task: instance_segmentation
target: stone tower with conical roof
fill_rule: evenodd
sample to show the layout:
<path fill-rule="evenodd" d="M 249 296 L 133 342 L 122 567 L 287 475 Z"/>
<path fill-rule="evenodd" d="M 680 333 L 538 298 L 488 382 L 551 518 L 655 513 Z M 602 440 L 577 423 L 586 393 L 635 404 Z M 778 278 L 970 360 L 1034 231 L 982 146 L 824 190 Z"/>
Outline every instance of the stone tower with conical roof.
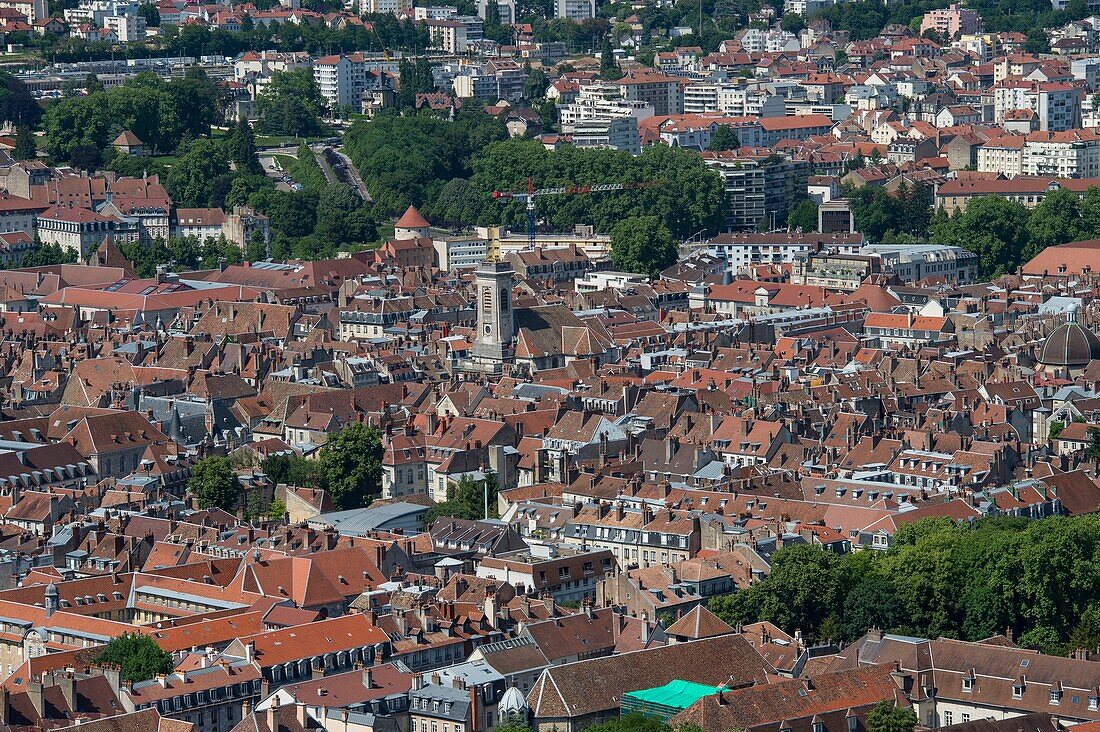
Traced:
<path fill-rule="evenodd" d="M 430 236 L 430 224 L 420 213 L 415 207 L 410 205 L 406 211 L 402 216 L 395 224 L 395 233 L 394 238 L 397 240 L 405 240 L 421 238 L 426 238 Z"/>

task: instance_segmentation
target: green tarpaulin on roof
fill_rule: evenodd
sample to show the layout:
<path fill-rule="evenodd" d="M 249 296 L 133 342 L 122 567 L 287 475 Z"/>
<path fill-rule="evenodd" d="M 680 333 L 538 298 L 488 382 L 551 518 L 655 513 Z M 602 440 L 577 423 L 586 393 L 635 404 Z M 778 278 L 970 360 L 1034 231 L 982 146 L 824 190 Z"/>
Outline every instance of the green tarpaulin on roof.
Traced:
<path fill-rule="evenodd" d="M 702 697 L 716 693 L 719 687 L 704 685 L 682 680 L 674 680 L 668 684 L 658 687 L 624 693 L 621 702 L 621 714 L 640 713 L 647 716 L 667 719 L 690 706 Z"/>

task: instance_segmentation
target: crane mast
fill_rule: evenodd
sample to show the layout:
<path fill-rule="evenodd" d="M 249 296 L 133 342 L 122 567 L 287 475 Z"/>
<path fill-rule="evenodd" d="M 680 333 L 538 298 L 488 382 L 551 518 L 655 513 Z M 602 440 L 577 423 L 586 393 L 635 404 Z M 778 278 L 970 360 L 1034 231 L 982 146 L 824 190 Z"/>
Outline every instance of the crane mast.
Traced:
<path fill-rule="evenodd" d="M 492 191 L 492 199 L 507 199 L 524 201 L 527 220 L 528 238 L 528 250 L 534 249 L 537 214 L 535 201 L 537 197 L 560 195 L 586 195 L 594 193 L 642 189 L 661 185 L 660 181 L 623 182 L 599 184 L 582 184 L 534 189 L 533 178 L 529 178 L 526 191 Z"/>

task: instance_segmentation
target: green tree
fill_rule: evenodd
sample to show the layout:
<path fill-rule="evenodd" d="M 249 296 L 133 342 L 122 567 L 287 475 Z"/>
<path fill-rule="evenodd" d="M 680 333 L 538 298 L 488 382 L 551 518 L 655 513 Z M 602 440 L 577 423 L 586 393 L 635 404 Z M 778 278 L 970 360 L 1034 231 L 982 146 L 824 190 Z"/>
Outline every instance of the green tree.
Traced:
<path fill-rule="evenodd" d="M 550 83 L 548 76 L 541 68 L 529 70 L 524 87 L 524 96 L 527 100 L 534 101 L 544 99 Z"/>
<path fill-rule="evenodd" d="M 837 605 L 839 590 L 839 556 L 810 545 L 794 545 L 782 549 L 774 555 L 771 572 L 763 584 L 766 585 L 760 614 L 783 628 L 799 629 L 815 638 L 821 624 Z"/>
<path fill-rule="evenodd" d="M 284 484 L 297 487 L 316 488 L 323 488 L 319 463 L 296 455 L 272 455 L 261 461 L 261 469 L 275 485 Z"/>
<path fill-rule="evenodd" d="M 260 114 L 259 129 L 264 133 L 300 137 L 318 134 L 322 128 L 321 119 L 324 113 L 325 105 L 310 69 L 298 69 L 292 71 L 274 72 L 270 82 L 257 99 L 257 107 Z"/>
<path fill-rule="evenodd" d="M 350 216 L 363 207 L 363 201 L 352 188 L 344 184 L 338 183 L 326 186 L 321 192 L 317 202 L 315 234 L 325 240 L 337 245 L 353 241 L 363 241 L 362 237 L 366 234 L 373 238 L 373 226 L 368 227 L 367 231 L 352 231 Z"/>
<path fill-rule="evenodd" d="M 1072 653 L 1078 649 L 1095 650 L 1100 644 L 1100 603 L 1093 602 L 1089 604 L 1070 634 L 1065 645 L 1066 654 Z"/>
<path fill-rule="evenodd" d="M 844 600 L 842 618 L 842 631 L 844 640 L 854 641 L 870 628 L 875 627 L 886 630 L 894 629 L 899 625 L 902 618 L 902 609 L 896 595 L 893 584 L 889 578 L 874 572 L 862 578 L 847 594 Z M 833 640 L 842 640 L 834 635 Z"/>
<path fill-rule="evenodd" d="M 381 435 L 377 430 L 362 423 L 354 423 L 330 436 L 321 450 L 320 463 L 320 472 L 326 488 L 335 505 L 342 510 L 366 506 L 381 489 L 381 466 L 382 454 Z"/>
<path fill-rule="evenodd" d="M 17 126 L 35 127 L 42 116 L 42 109 L 22 81 L 7 71 L 0 71 L 0 121 L 13 123 Z"/>
<path fill-rule="evenodd" d="M 147 26 L 152 27 L 159 27 L 160 23 L 160 16 L 159 11 L 156 5 L 151 3 L 141 3 L 138 8 L 138 14 L 145 19 Z"/>
<path fill-rule="evenodd" d="M 275 498 L 268 505 L 266 513 L 267 518 L 277 521 L 285 518 L 287 508 L 285 503 L 282 499 Z"/>
<path fill-rule="evenodd" d="M 654 215 L 624 219 L 611 230 L 611 260 L 614 267 L 621 271 L 640 273 L 655 277 L 664 269 L 675 263 L 678 253 L 677 243 L 666 227 Z"/>
<path fill-rule="evenodd" d="M 295 182 L 299 183 L 308 190 L 319 191 L 327 185 L 327 180 L 311 149 L 307 143 L 303 142 L 298 147 L 295 161 L 287 170 Z"/>
<path fill-rule="evenodd" d="M 15 141 L 15 146 L 12 152 L 13 159 L 21 161 L 36 159 L 37 153 L 37 149 L 34 135 L 29 128 L 24 126 L 18 128 Z"/>
<path fill-rule="evenodd" d="M 68 159 L 71 165 L 78 169 L 90 172 L 97 170 L 100 166 L 102 162 L 102 156 L 101 149 L 91 144 L 84 144 L 73 147 L 70 152 Z"/>
<path fill-rule="evenodd" d="M 615 61 L 610 34 L 604 37 L 600 60 L 601 64 L 600 69 L 601 77 L 606 80 L 614 80 L 620 78 L 621 74 Z"/>
<path fill-rule="evenodd" d="M 1094 186 L 1089 186 L 1079 205 L 1079 210 L 1081 215 L 1078 225 L 1078 236 L 1082 239 L 1100 238 L 1100 187 Z"/>
<path fill-rule="evenodd" d="M 1050 53 L 1050 43 L 1049 38 L 1045 30 L 1040 26 L 1036 26 L 1028 30 L 1024 46 L 1025 52 L 1033 54 L 1043 54 Z"/>
<path fill-rule="evenodd" d="M 812 232 L 817 231 L 818 221 L 818 207 L 808 198 L 801 201 L 796 207 L 792 209 L 788 217 L 787 225 L 788 229 L 793 231 L 798 230 L 805 232 Z"/>
<path fill-rule="evenodd" d="M 183 154 L 172 168 L 167 181 L 167 187 L 177 205 L 188 207 L 201 207 L 210 206 L 218 181 L 230 173 L 229 162 L 223 145 L 218 141 L 206 139 L 198 139 L 190 143 Z"/>
<path fill-rule="evenodd" d="M 512 32 L 510 27 L 502 23 L 499 5 L 495 0 L 490 0 L 485 6 L 484 28 L 483 33 L 484 37 L 502 44 L 510 43 L 512 39 Z"/>
<path fill-rule="evenodd" d="M 912 732 L 918 721 L 916 714 L 910 706 L 901 707 L 888 701 L 881 701 L 867 715 L 866 724 L 868 732 Z"/>
<path fill-rule="evenodd" d="M 740 148 L 740 141 L 737 135 L 729 126 L 723 125 L 719 125 L 713 132 L 707 151 L 721 151 L 734 150 Z"/>
<path fill-rule="evenodd" d="M 1021 262 L 1021 256 L 1026 250 L 1029 238 L 1028 226 L 1029 212 L 1023 205 L 997 196 L 982 196 L 970 200 L 964 211 L 951 217 L 933 232 L 940 243 L 956 245 L 979 254 L 979 262 L 983 276 L 994 276 L 1015 271 Z"/>
<path fill-rule="evenodd" d="M 96 656 L 96 663 L 113 666 L 119 668 L 121 677 L 131 683 L 150 679 L 159 674 L 169 674 L 175 666 L 172 655 L 159 647 L 152 637 L 135 633 L 122 635 L 111 639 Z"/>
<path fill-rule="evenodd" d="M 198 461 L 193 468 L 188 485 L 189 492 L 195 497 L 202 508 L 220 508 L 227 511 L 235 510 L 241 491 L 241 486 L 234 472 L 230 459 L 226 457 L 212 456 Z"/>
<path fill-rule="evenodd" d="M 244 518 L 248 521 L 252 522 L 266 516 L 267 508 L 262 490 L 249 490 L 245 503 Z"/>
<path fill-rule="evenodd" d="M 1094 428 L 1089 428 L 1086 433 L 1087 443 L 1085 450 L 1086 457 L 1091 460 L 1100 460 L 1100 429 Z"/>
<path fill-rule="evenodd" d="M 1038 626 L 1020 635 L 1019 642 L 1020 647 L 1036 650 L 1049 655 L 1056 655 L 1062 652 L 1063 644 L 1056 630 L 1049 626 Z"/>
<path fill-rule="evenodd" d="M 794 13 L 787 13 L 782 16 L 781 24 L 782 30 L 798 35 L 806 26 L 805 20 L 800 14 Z"/>
<path fill-rule="evenodd" d="M 507 138 L 508 134 L 503 122 L 482 112 L 462 110 L 453 123 L 424 115 L 379 115 L 368 122 L 356 122 L 344 135 L 345 150 L 355 163 L 375 202 L 376 212 L 380 215 L 399 216 L 411 203 L 420 206 L 435 200 L 441 188 L 453 178 L 471 178 L 471 164 L 482 157 L 486 149 Z M 479 186 L 487 203 L 492 189 Z"/>
<path fill-rule="evenodd" d="M 1029 245 L 1023 255 L 1023 259 L 1030 259 L 1048 247 L 1067 243 L 1076 240 L 1081 219 L 1081 198 L 1074 192 L 1064 189 L 1058 189 L 1048 193 L 1037 207 L 1032 210 L 1028 218 L 1027 229 L 1030 239 Z"/>
<path fill-rule="evenodd" d="M 258 158 L 253 131 L 247 119 L 242 118 L 235 125 L 231 126 L 225 140 L 225 146 L 229 161 L 233 163 L 237 172 L 256 175 L 264 173 Z"/>
<path fill-rule="evenodd" d="M 34 250 L 22 256 L 18 266 L 22 268 L 36 267 L 76 263 L 76 253 L 73 249 L 63 248 L 58 243 L 51 243 L 43 244 L 39 242 Z"/>
<path fill-rule="evenodd" d="M 89 95 L 106 90 L 105 88 L 95 73 L 90 72 L 85 76 L 83 86 L 85 92 Z"/>
<path fill-rule="evenodd" d="M 434 201 L 429 202 L 429 207 L 425 209 L 425 215 L 434 223 L 441 226 L 460 228 L 477 224 L 486 205 L 486 196 L 466 178 L 455 178 L 444 184 Z"/>
<path fill-rule="evenodd" d="M 490 145 L 473 160 L 474 175 L 471 179 L 484 193 L 486 200 L 485 219 L 521 227 L 525 219 L 524 203 L 511 199 L 491 199 L 490 191 L 523 188 L 532 177 L 538 186 L 561 186 L 635 181 L 649 184 L 628 192 L 597 193 L 592 195 L 545 197 L 539 201 L 539 217 L 552 230 L 566 230 L 579 223 L 590 224 L 607 232 L 624 219 L 637 216 L 657 216 L 675 238 L 689 238 L 700 231 L 717 232 L 725 224 L 724 185 L 720 175 L 708 167 L 696 152 L 662 145 L 647 148 L 637 157 L 623 151 L 566 147 L 552 153 L 536 141 L 510 140 Z"/>

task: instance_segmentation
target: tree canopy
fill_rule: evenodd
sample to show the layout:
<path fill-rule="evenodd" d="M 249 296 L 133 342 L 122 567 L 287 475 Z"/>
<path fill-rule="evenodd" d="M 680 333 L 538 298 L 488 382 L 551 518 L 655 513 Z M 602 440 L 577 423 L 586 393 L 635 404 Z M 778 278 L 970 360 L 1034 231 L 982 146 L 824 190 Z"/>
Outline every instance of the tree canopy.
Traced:
<path fill-rule="evenodd" d="M 725 151 L 738 149 L 740 146 L 740 141 L 736 133 L 729 126 L 721 125 L 716 128 L 713 133 L 708 147 L 708 151 Z"/>
<path fill-rule="evenodd" d="M 867 715 L 866 724 L 868 732 L 912 732 L 918 721 L 916 714 L 911 706 L 902 707 L 886 701 L 882 701 L 875 705 Z"/>
<path fill-rule="evenodd" d="M 257 107 L 260 114 L 259 128 L 263 133 L 298 137 L 318 134 L 321 130 L 321 119 L 325 111 L 325 106 L 311 69 L 305 68 L 288 71 L 274 71 L 269 83 L 257 97 Z"/>
<path fill-rule="evenodd" d="M 441 189 L 452 179 L 470 177 L 472 159 L 490 143 L 506 139 L 507 131 L 502 122 L 478 111 L 462 111 L 452 123 L 427 115 L 398 116 L 386 114 L 377 116 L 371 121 L 356 122 L 344 135 L 345 150 L 355 163 L 367 188 L 374 197 L 377 213 L 395 216 L 402 212 L 411 204 L 419 206 L 436 199 Z"/>
<path fill-rule="evenodd" d="M 367 506 L 381 491 L 382 455 L 381 435 L 377 430 L 362 423 L 354 423 L 330 436 L 321 450 L 319 470 L 320 478 L 337 508 L 347 509 Z"/>
<path fill-rule="evenodd" d="M 715 234 L 725 225 L 724 184 L 720 175 L 706 166 L 697 152 L 663 146 L 648 147 L 637 157 L 623 151 L 568 146 L 550 152 L 537 142 L 516 139 L 492 145 L 474 160 L 472 183 L 486 195 L 485 217 L 514 226 L 522 226 L 526 216 L 523 202 L 513 199 L 489 199 L 491 191 L 523 188 L 532 177 L 537 187 L 549 187 L 631 182 L 648 184 L 641 188 L 627 192 L 608 192 L 579 195 L 545 196 L 538 201 L 538 215 L 550 230 L 568 230 L 577 224 L 591 224 L 599 231 L 609 231 L 623 219 L 640 216 L 655 216 L 675 238 L 687 238 L 703 230 Z"/>
<path fill-rule="evenodd" d="M 220 141 L 202 138 L 191 141 L 168 175 L 167 188 L 176 204 L 185 207 L 205 207 L 219 204 L 215 199 L 215 193 L 220 185 L 225 186 L 231 178 L 229 162 L 224 145 Z"/>
<path fill-rule="evenodd" d="M 469 476 L 463 476 L 458 483 L 449 483 L 447 491 L 447 500 L 430 507 L 425 515 L 425 523 L 429 526 L 441 517 L 451 517 L 475 520 L 486 518 L 498 518 L 497 497 L 499 483 L 495 475 L 491 473 L 481 480 L 476 480 Z M 486 499 L 488 503 L 488 516 L 486 516 Z"/>
<path fill-rule="evenodd" d="M 88 145 L 100 151 L 107 147 L 120 132 L 130 130 L 153 152 L 161 154 L 175 150 L 183 139 L 208 135 L 215 116 L 218 93 L 217 87 L 202 75 L 191 75 L 181 79 L 165 81 L 151 73 L 142 73 L 111 89 L 60 100 L 48 109 L 44 121 L 47 152 L 57 161 L 71 162 L 74 150 Z"/>
<path fill-rule="evenodd" d="M 24 83 L 9 72 L 3 70 L 0 74 L 0 121 L 14 123 L 18 126 L 34 127 L 42 117 L 42 109 Z"/>
<path fill-rule="evenodd" d="M 889 550 L 835 555 L 813 545 L 794 545 L 776 552 L 771 572 L 765 580 L 735 594 L 710 600 L 711 609 L 732 624 L 769 620 L 784 628 L 800 628 L 808 637 L 850 642 L 873 626 L 919 637 L 951 637 L 974 641 L 1010 631 L 1022 645 L 1062 654 L 1100 635 L 1096 608 L 1100 607 L 1100 586 L 1093 579 L 1100 570 L 1100 515 L 1040 519 L 988 518 L 961 525 L 946 519 L 928 519 L 900 526 Z"/>
<path fill-rule="evenodd" d="M 611 261 L 616 270 L 645 274 L 654 278 L 664 269 L 675 263 L 678 252 L 677 243 L 663 223 L 656 216 L 641 216 L 623 219 L 611 229 Z"/>
<path fill-rule="evenodd" d="M 96 658 L 97 663 L 119 667 L 121 678 L 131 682 L 143 681 L 153 678 L 157 675 L 170 673 L 175 666 L 171 654 L 161 649 L 152 637 L 135 633 L 122 635 L 112 639 L 105 645 Z"/>
<path fill-rule="evenodd" d="M 211 456 L 202 459 L 194 465 L 188 487 L 189 492 L 196 497 L 201 508 L 219 508 L 230 512 L 236 508 L 241 491 L 241 486 L 234 472 L 230 459 L 226 457 Z"/>

